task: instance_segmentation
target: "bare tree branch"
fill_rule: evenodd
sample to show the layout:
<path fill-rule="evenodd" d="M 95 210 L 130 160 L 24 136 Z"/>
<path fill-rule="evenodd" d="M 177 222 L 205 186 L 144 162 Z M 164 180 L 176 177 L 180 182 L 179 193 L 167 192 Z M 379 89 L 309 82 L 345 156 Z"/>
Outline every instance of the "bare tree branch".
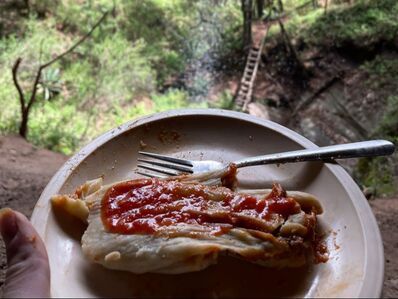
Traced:
<path fill-rule="evenodd" d="M 18 90 L 19 98 L 21 106 L 21 110 L 22 120 L 20 126 L 20 135 L 26 138 L 27 126 L 28 118 L 31 107 L 35 103 L 38 86 L 41 76 L 43 70 L 71 52 L 75 49 L 89 37 L 92 33 L 103 21 L 109 12 L 107 10 L 102 16 L 89 31 L 74 44 L 69 48 L 65 51 L 48 62 L 42 65 L 40 60 L 39 62 L 40 64 L 38 68 L 32 88 L 32 92 L 30 96 L 29 101 L 26 103 L 25 97 L 22 89 L 17 79 L 17 74 L 19 66 L 23 58 L 18 58 L 14 64 L 12 71 L 14 84 Z M 40 49 L 40 59 L 41 61 L 41 53 L 42 49 Z"/>
<path fill-rule="evenodd" d="M 38 69 L 35 79 L 32 89 L 32 93 L 27 105 L 26 109 L 29 110 L 30 110 L 31 107 L 36 100 L 36 97 L 38 85 L 41 75 L 43 68 L 41 65 Z"/>
<path fill-rule="evenodd" d="M 71 52 L 87 39 L 92 33 L 102 22 L 108 14 L 107 10 L 91 29 L 88 33 L 87 33 L 71 47 L 64 52 L 59 55 L 58 54 L 55 58 L 44 64 L 39 66 L 36 77 L 34 82 L 31 96 L 28 103 L 27 107 L 28 111 L 36 100 L 37 87 L 41 76 L 42 71 L 47 67 L 54 63 L 63 57 Z"/>
<path fill-rule="evenodd" d="M 87 33 L 78 41 L 70 48 L 61 54 L 57 56 L 53 59 L 40 67 L 43 69 L 49 66 L 55 62 L 71 52 L 76 48 L 89 37 L 92 33 L 102 22 L 105 18 L 109 12 L 110 11 L 106 11 L 93 27 L 92 26 L 91 30 Z"/>
<path fill-rule="evenodd" d="M 19 66 L 22 60 L 23 59 L 19 57 L 15 62 L 12 68 L 12 74 L 14 85 L 15 85 L 19 95 L 19 99 L 21 107 L 21 109 L 25 109 L 25 99 L 22 88 L 21 87 L 18 81 L 17 75 Z"/>

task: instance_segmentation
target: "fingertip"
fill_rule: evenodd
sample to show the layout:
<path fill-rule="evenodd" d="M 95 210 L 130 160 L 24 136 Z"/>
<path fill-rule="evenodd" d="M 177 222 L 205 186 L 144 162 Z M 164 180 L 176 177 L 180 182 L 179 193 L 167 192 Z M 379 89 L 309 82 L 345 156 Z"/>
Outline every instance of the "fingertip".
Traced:
<path fill-rule="evenodd" d="M 14 214 L 14 212 L 11 208 L 7 208 L 7 207 L 5 208 L 1 208 L 0 211 L 0 223 L 2 218 L 3 220 L 3 217 L 8 217 L 9 214 Z"/>
<path fill-rule="evenodd" d="M 16 215 L 14 211 L 12 209 L 8 208 L 4 208 L 0 210 L 0 233 L 6 244 L 17 234 L 18 230 Z"/>
<path fill-rule="evenodd" d="M 0 230 L 5 242 L 7 254 L 7 267 L 6 278 L 3 289 L 3 294 L 5 298 L 38 297 L 49 297 L 50 291 L 50 271 L 46 249 L 44 244 L 37 232 L 26 216 L 19 212 L 8 209 L 2 209 L 0 212 Z"/>

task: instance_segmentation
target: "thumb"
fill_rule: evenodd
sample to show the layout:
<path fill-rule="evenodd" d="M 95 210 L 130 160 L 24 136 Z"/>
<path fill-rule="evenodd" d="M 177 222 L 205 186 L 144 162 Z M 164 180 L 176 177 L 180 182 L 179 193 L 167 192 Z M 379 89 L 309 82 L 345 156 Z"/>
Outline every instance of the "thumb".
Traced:
<path fill-rule="evenodd" d="M 8 208 L 0 209 L 0 232 L 5 244 L 7 256 L 7 270 L 3 293 L 4 297 L 12 298 L 31 297 L 50 297 L 50 272 L 48 258 L 46 250 L 42 240 L 27 218 L 19 212 L 15 212 Z"/>

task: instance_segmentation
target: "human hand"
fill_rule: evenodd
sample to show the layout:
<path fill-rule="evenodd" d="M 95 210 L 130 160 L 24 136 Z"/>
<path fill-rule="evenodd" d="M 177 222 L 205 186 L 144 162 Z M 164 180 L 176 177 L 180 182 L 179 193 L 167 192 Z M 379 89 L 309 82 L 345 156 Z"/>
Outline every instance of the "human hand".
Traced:
<path fill-rule="evenodd" d="M 38 234 L 29 221 L 23 214 L 14 211 L 8 208 L 0 209 L 0 232 L 5 244 L 8 264 L 3 292 L 3 297 L 7 298 L 42 297 L 50 297 L 50 271 L 47 253 L 43 242 Z"/>

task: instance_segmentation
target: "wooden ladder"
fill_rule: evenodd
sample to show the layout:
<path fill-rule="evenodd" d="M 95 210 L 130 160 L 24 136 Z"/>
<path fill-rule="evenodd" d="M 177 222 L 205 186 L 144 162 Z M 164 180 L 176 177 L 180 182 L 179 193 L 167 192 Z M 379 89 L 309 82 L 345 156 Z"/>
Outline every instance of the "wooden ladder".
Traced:
<path fill-rule="evenodd" d="M 247 106 L 250 102 L 252 98 L 253 87 L 257 72 L 259 64 L 261 60 L 261 55 L 264 43 L 266 37 L 268 32 L 269 26 L 267 26 L 264 37 L 261 41 L 258 47 L 254 46 L 254 45 L 250 48 L 242 78 L 240 82 L 239 88 L 236 94 L 235 99 L 235 106 L 239 109 L 243 111 L 247 111 Z"/>

